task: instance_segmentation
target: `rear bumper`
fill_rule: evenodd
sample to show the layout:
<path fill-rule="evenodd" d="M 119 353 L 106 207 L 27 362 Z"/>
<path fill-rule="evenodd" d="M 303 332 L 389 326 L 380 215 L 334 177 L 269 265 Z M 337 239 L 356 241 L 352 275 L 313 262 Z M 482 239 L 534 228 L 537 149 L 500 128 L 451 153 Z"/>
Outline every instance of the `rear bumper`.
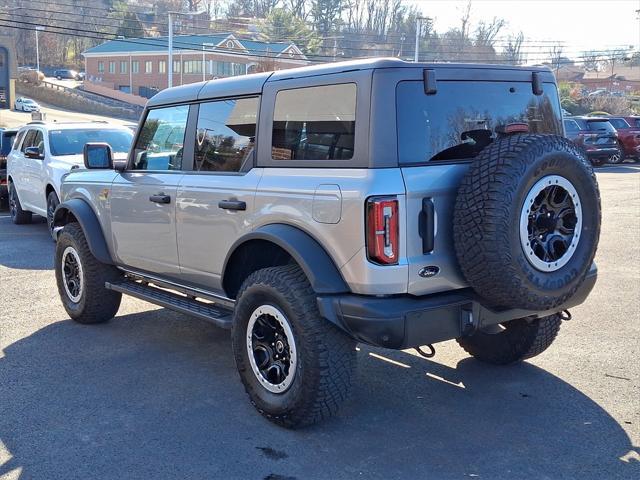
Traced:
<path fill-rule="evenodd" d="M 0 169 L 0 199 L 3 199 L 8 196 L 7 174 L 6 169 Z"/>
<path fill-rule="evenodd" d="M 619 152 L 619 149 L 616 147 L 609 147 L 605 148 L 594 148 L 593 150 L 585 149 L 586 154 L 589 159 L 594 158 L 607 158 L 610 156 Z"/>
<path fill-rule="evenodd" d="M 494 310 L 483 306 L 480 299 L 470 288 L 418 297 L 407 296 L 379 297 L 349 294 L 318 297 L 318 304 L 321 314 L 344 330 L 354 338 L 360 342 L 391 349 L 403 349 L 457 338 L 471 334 L 477 329 L 519 318 L 536 318 L 550 315 L 583 303 L 593 288 L 597 278 L 597 267 L 593 264 L 584 282 L 574 296 L 564 304 L 549 311 L 536 311 L 517 309 Z"/>

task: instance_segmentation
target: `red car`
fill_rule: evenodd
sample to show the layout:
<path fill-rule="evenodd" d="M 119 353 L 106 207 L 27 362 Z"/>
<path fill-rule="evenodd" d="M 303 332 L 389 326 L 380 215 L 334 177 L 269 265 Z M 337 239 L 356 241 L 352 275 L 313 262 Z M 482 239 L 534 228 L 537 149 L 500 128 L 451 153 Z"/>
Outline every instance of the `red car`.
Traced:
<path fill-rule="evenodd" d="M 575 116 L 575 117 L 564 117 L 564 125 L 566 137 L 583 149 L 587 157 L 595 167 L 611 161 L 612 157 L 618 156 L 618 161 L 620 161 L 620 148 L 618 142 L 618 137 L 615 128 L 611 124 L 608 118 L 597 117 Z"/>
<path fill-rule="evenodd" d="M 632 117 L 612 116 L 608 117 L 609 121 L 617 131 L 619 144 L 621 148 L 622 154 L 619 159 L 610 158 L 609 163 L 620 163 L 626 158 L 633 158 L 636 162 L 640 160 L 640 117 Z"/>

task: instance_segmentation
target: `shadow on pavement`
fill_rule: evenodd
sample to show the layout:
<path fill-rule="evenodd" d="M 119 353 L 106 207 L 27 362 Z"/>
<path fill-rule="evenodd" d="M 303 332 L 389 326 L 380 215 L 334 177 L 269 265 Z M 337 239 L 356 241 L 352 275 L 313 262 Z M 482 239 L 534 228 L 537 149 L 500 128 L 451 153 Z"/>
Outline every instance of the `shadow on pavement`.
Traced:
<path fill-rule="evenodd" d="M 626 164 L 611 165 L 607 165 L 600 167 L 595 168 L 595 173 L 640 173 L 640 164 L 624 163 Z"/>
<path fill-rule="evenodd" d="M 15 225 L 11 222 L 8 212 L 0 211 L 0 265 L 14 269 L 43 270 L 53 269 L 53 261 L 55 250 L 55 245 L 48 231 L 46 218 L 34 215 L 31 224 Z"/>
<path fill-rule="evenodd" d="M 371 478 L 511 478 L 631 478 L 640 471 L 637 460 L 623 461 L 619 457 L 638 457 L 625 432 L 605 411 L 575 388 L 532 364 L 501 368 L 485 366 L 466 358 L 452 368 L 405 353 L 361 347 L 354 396 L 337 418 L 301 431 L 284 431 L 260 417 L 250 405 L 234 368 L 228 332 L 165 310 L 157 310 L 122 316 L 105 325 L 83 326 L 68 320 L 58 322 L 6 347 L 0 360 L 0 456 L 5 449 L 5 460 L 0 462 L 0 476 L 20 468 L 23 478 L 236 478 L 248 479 Z"/>

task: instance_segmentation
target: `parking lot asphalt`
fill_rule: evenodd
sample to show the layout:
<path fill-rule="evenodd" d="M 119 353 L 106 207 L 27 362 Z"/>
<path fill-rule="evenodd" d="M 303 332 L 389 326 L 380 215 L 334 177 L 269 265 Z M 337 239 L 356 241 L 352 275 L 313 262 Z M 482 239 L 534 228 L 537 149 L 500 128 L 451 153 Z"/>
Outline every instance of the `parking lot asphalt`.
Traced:
<path fill-rule="evenodd" d="M 43 221 L 22 227 L 11 224 L 7 211 L 0 211 L 0 479 L 175 478 L 208 478 L 272 480 L 333 479 L 467 479 L 625 479 L 640 478 L 640 166 L 625 165 L 598 170 L 603 206 L 602 236 L 597 256 L 599 281 L 586 303 L 572 310 L 573 320 L 563 324 L 559 337 L 545 354 L 517 366 L 492 368 L 467 357 L 454 341 L 436 345 L 437 356 L 429 361 L 408 351 L 392 352 L 360 345 L 358 373 L 351 400 L 335 419 L 304 430 L 288 431 L 272 425 L 255 412 L 243 390 L 232 359 L 229 333 L 206 323 L 126 297 L 117 318 L 101 326 L 83 326 L 70 321 L 59 301 L 52 266 L 54 248 Z"/>

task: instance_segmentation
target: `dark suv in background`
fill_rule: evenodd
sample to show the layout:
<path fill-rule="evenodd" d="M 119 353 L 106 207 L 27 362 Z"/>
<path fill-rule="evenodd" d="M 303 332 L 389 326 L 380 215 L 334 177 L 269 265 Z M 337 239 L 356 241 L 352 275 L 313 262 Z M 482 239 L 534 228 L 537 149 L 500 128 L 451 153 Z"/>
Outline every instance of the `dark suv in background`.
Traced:
<path fill-rule="evenodd" d="M 620 116 L 614 117 L 608 117 L 609 121 L 616 130 L 618 134 L 618 139 L 622 154 L 620 162 L 627 158 L 631 158 L 636 161 L 640 161 L 640 118 L 634 117 L 624 117 Z"/>
<path fill-rule="evenodd" d="M 621 151 L 616 130 L 606 117 L 567 117 L 563 119 L 566 135 L 569 139 L 582 148 L 593 165 L 598 166 L 607 162 L 618 163 L 621 161 Z"/>
<path fill-rule="evenodd" d="M 11 150 L 13 142 L 17 133 L 18 129 L 0 129 L 0 204 L 3 204 L 6 200 L 8 195 L 7 186 L 6 163 L 7 156 Z"/>
<path fill-rule="evenodd" d="M 54 71 L 54 77 L 59 80 L 64 79 L 81 80 L 81 76 L 77 71 L 68 69 L 60 69 Z"/>

